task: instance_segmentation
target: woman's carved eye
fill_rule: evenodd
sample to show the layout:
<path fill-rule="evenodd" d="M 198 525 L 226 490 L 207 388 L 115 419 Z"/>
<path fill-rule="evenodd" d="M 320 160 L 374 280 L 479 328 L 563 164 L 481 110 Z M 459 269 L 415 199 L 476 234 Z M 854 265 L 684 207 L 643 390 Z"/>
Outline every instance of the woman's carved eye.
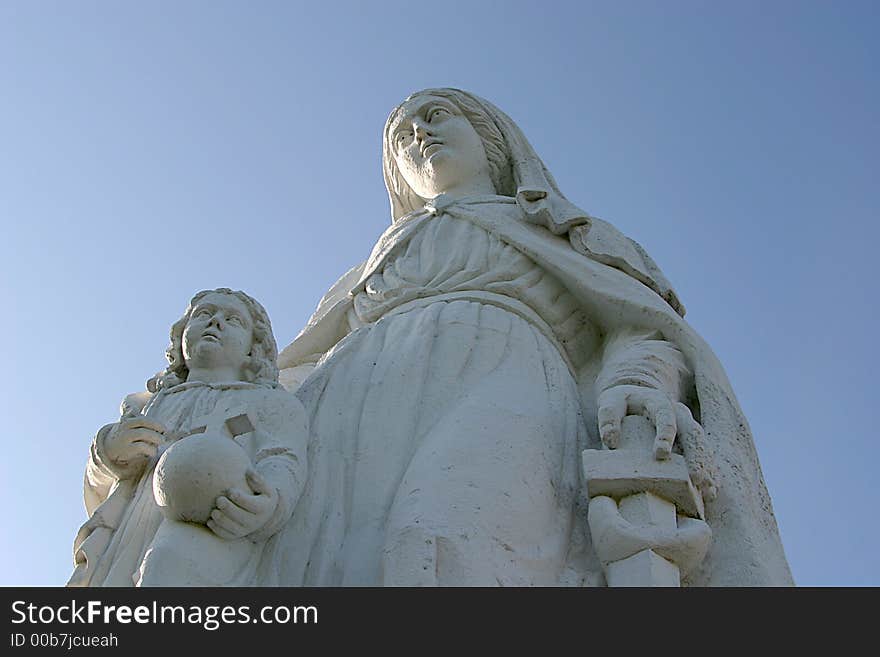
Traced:
<path fill-rule="evenodd" d="M 449 111 L 444 108 L 435 108 L 429 112 L 428 119 L 429 122 L 433 121 L 436 117 L 441 117 L 446 114 L 449 114 Z"/>
<path fill-rule="evenodd" d="M 398 146 L 402 146 L 408 142 L 411 135 L 407 130 L 398 134 L 396 139 L 396 143 Z"/>
<path fill-rule="evenodd" d="M 242 320 L 237 316 L 233 315 L 229 317 L 227 321 L 231 322 L 229 323 L 234 323 L 240 326 L 244 325 L 243 324 Z"/>
<path fill-rule="evenodd" d="M 204 309 L 198 311 L 195 316 L 198 317 L 208 317 L 210 316 L 210 312 Z"/>

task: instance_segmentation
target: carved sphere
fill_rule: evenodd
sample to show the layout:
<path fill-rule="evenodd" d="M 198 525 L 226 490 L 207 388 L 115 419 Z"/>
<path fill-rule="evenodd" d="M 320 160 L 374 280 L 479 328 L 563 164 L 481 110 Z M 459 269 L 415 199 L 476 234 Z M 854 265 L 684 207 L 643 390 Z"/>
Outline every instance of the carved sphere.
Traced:
<path fill-rule="evenodd" d="M 186 437 L 176 442 L 164 452 L 156 466 L 153 478 L 153 489 L 155 500 L 165 516 L 170 519 L 205 524 L 214 508 L 217 497 L 225 494 L 228 489 L 237 487 L 249 491 L 249 487 L 246 481 L 246 471 L 252 465 L 247 455 L 235 441 L 223 434 L 207 432 Z"/>

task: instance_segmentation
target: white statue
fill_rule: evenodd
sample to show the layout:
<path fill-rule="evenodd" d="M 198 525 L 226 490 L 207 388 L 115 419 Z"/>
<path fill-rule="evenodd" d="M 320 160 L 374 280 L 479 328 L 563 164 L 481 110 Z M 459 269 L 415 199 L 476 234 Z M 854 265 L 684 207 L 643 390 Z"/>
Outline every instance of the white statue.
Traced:
<path fill-rule="evenodd" d="M 792 582 L 747 424 L 721 366 L 704 342 L 683 319 L 684 309 L 661 271 L 637 243 L 568 202 L 517 126 L 491 103 L 456 89 L 431 89 L 414 94 L 392 112 L 384 130 L 383 161 L 393 220 L 365 262 L 346 273 L 323 298 L 308 325 L 280 355 L 281 379 L 305 405 L 310 420 L 309 480 L 288 528 L 294 538 L 284 549 L 286 583 L 312 585 L 600 585 L 607 582 L 606 569 L 639 551 L 651 559 L 660 554 L 688 585 L 784 585 Z M 622 487 L 623 475 L 595 476 L 591 485 L 610 484 L 594 497 L 590 520 L 601 534 L 601 545 L 593 546 L 587 521 L 589 500 L 580 456 L 590 450 L 617 448 L 631 413 L 650 419 L 653 444 L 645 448 L 655 462 L 684 463 L 685 472 L 671 475 L 686 494 L 665 500 L 667 473 L 656 475 L 662 490 Z M 652 503 L 665 503 L 663 531 L 650 529 Z M 643 503 L 648 530 L 634 523 Z"/>
<path fill-rule="evenodd" d="M 93 440 L 85 477 L 85 501 L 90 517 L 78 534 L 74 548 L 75 568 L 69 586 L 168 586 L 277 585 L 282 571 L 278 557 L 284 527 L 305 484 L 307 431 L 303 406 L 278 384 L 277 349 L 268 316 L 260 304 L 246 294 L 224 288 L 195 294 L 183 317 L 172 326 L 167 369 L 148 383 L 150 391 L 127 396 L 119 422 L 102 427 Z"/>

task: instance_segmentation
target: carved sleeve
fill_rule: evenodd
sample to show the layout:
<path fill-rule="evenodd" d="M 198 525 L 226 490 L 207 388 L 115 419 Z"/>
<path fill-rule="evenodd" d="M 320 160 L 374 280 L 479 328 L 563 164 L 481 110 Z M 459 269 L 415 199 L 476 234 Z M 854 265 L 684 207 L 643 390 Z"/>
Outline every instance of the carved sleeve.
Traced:
<path fill-rule="evenodd" d="M 704 432 L 687 404 L 693 385 L 692 374 L 681 351 L 654 331 L 625 330 L 614 334 L 607 340 L 601 370 L 596 382 L 596 397 L 617 385 L 634 385 L 658 390 L 666 394 L 674 408 L 677 428 L 677 440 L 686 461 L 692 480 L 707 502 L 716 499 L 718 488 L 718 470 Z"/>
<path fill-rule="evenodd" d="M 281 529 L 290 518 L 294 509 L 305 486 L 307 473 L 307 428 L 304 408 L 290 396 L 288 402 L 288 414 L 285 423 L 271 433 L 258 429 L 255 433 L 257 451 L 254 460 L 256 470 L 278 494 L 279 500 L 273 515 L 265 526 L 248 537 L 254 541 L 265 540 Z"/>
<path fill-rule="evenodd" d="M 114 484 L 118 481 L 118 477 L 109 466 L 109 461 L 105 458 L 103 448 L 105 438 L 116 425 L 116 422 L 104 426 L 97 432 L 91 444 L 84 479 L 84 500 L 87 512 L 91 515 L 94 511 L 109 495 Z"/>
<path fill-rule="evenodd" d="M 620 385 L 633 385 L 651 388 L 665 392 L 672 402 L 683 400 L 685 387 L 690 376 L 690 371 L 680 350 L 673 344 L 663 339 L 657 331 L 650 331 L 628 329 L 619 331 L 611 335 L 606 341 L 601 370 L 596 382 L 596 393 L 597 397 L 610 388 Z"/>

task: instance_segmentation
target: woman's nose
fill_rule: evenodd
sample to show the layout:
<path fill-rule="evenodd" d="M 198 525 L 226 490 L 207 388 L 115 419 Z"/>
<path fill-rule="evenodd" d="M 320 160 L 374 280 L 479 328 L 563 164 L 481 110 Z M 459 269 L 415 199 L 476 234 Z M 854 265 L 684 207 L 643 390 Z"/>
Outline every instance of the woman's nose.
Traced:
<path fill-rule="evenodd" d="M 414 133 L 418 139 L 423 140 L 429 132 L 429 128 L 428 124 L 418 117 L 413 123 L 413 129 Z"/>

